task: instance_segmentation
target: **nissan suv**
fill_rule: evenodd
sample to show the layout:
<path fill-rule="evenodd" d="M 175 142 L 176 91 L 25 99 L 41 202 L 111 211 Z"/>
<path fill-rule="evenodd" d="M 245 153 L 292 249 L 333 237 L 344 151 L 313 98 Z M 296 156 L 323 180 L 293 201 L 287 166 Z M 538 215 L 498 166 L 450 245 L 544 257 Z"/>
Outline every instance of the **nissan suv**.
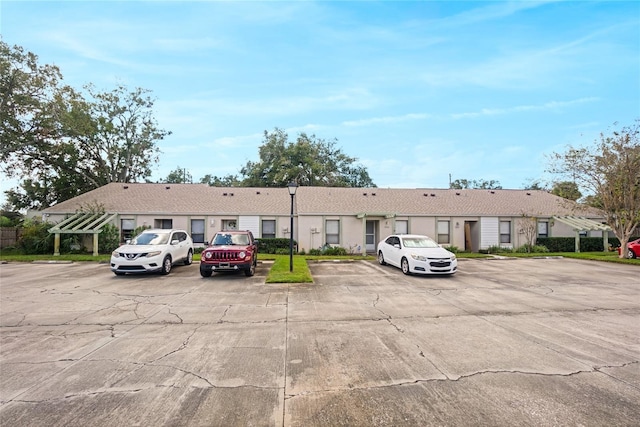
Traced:
<path fill-rule="evenodd" d="M 123 275 L 127 273 L 138 273 L 159 272 L 164 275 L 168 274 L 176 263 L 181 262 L 185 265 L 191 265 L 194 251 L 192 239 L 186 231 L 174 229 L 146 229 L 111 253 L 110 268 L 116 275 Z"/>
<path fill-rule="evenodd" d="M 200 268 L 200 273 L 202 277 L 210 277 L 213 272 L 234 271 L 244 271 L 246 276 L 254 276 L 257 263 L 257 245 L 251 231 L 237 231 L 223 231 L 216 233 L 210 244 L 204 249 L 201 255 Z"/>

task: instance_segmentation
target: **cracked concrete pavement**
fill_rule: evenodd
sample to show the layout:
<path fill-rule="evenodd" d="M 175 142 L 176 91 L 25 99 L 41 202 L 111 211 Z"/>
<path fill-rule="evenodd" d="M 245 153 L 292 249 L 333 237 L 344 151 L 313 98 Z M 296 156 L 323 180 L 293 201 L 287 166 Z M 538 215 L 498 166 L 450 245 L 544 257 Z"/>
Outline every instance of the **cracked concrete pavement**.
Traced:
<path fill-rule="evenodd" d="M 114 277 L 106 265 L 87 263 L 61 264 L 0 264 L 0 426 L 443 426 L 640 425 L 640 268 L 631 266 L 563 259 L 520 259 L 516 260 L 461 260 L 459 273 L 452 277 L 403 276 L 400 270 L 366 261 L 311 263 L 314 284 L 264 284 L 268 264 L 261 264 L 253 278 L 229 273 L 201 279 L 197 264 L 177 267 L 168 275 Z"/>

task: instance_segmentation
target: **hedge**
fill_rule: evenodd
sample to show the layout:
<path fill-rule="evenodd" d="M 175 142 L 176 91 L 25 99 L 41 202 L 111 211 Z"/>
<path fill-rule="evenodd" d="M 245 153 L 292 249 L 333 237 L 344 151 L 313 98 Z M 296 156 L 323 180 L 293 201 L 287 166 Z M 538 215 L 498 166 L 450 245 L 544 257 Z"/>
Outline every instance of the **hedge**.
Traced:
<path fill-rule="evenodd" d="M 288 254 L 290 246 L 290 238 L 260 238 L 256 240 L 258 247 L 258 253 L 279 254 Z M 293 248 L 294 252 L 297 252 L 297 243 L 294 239 L 293 243 L 294 247 Z"/>
<path fill-rule="evenodd" d="M 544 246 L 548 248 L 550 252 L 575 252 L 575 237 L 550 237 L 548 238 L 538 238 L 536 244 Z M 600 252 L 604 251 L 603 241 L 603 237 L 580 237 L 580 252 Z M 618 238 L 614 237 L 609 237 L 608 240 L 609 245 L 614 248 L 620 246 L 620 242 Z"/>

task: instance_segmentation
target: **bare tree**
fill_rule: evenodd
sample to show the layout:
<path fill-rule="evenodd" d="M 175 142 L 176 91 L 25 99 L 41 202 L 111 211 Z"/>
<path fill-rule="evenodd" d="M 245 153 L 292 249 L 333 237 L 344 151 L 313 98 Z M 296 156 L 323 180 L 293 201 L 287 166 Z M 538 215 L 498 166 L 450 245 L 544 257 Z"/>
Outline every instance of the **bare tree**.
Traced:
<path fill-rule="evenodd" d="M 532 252 L 532 250 L 536 242 L 537 233 L 538 229 L 538 218 L 534 216 L 531 216 L 523 212 L 518 224 L 520 232 L 524 234 L 526 241 L 526 248 L 528 253 Z"/>
<path fill-rule="evenodd" d="M 595 197 L 605 214 L 606 222 L 620 241 L 621 248 L 626 248 L 629 238 L 640 223 L 640 119 L 636 119 L 635 123 L 618 131 L 613 131 L 608 135 L 602 133 L 593 146 L 576 148 L 569 146 L 565 153 L 552 153 L 549 172 L 570 176 L 575 183 Z M 624 257 L 624 249 L 619 256 Z"/>

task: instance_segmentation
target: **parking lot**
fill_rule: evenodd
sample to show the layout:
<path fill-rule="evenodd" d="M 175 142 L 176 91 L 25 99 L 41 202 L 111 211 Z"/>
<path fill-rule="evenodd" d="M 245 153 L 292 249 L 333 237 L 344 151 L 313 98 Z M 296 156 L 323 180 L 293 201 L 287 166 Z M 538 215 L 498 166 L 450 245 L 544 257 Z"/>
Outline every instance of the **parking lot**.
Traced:
<path fill-rule="evenodd" d="M 260 264 L 254 277 L 237 274 L 215 274 L 210 278 L 200 278 L 198 264 L 175 267 L 168 276 L 155 275 L 115 277 L 105 264 L 0 264 L 0 426 L 501 426 L 638 426 L 640 418 L 640 271 L 636 266 L 564 259 L 499 260 L 460 260 L 459 272 L 451 277 L 404 276 L 400 270 L 368 261 L 310 263 L 314 284 L 264 284 L 269 264 Z"/>

